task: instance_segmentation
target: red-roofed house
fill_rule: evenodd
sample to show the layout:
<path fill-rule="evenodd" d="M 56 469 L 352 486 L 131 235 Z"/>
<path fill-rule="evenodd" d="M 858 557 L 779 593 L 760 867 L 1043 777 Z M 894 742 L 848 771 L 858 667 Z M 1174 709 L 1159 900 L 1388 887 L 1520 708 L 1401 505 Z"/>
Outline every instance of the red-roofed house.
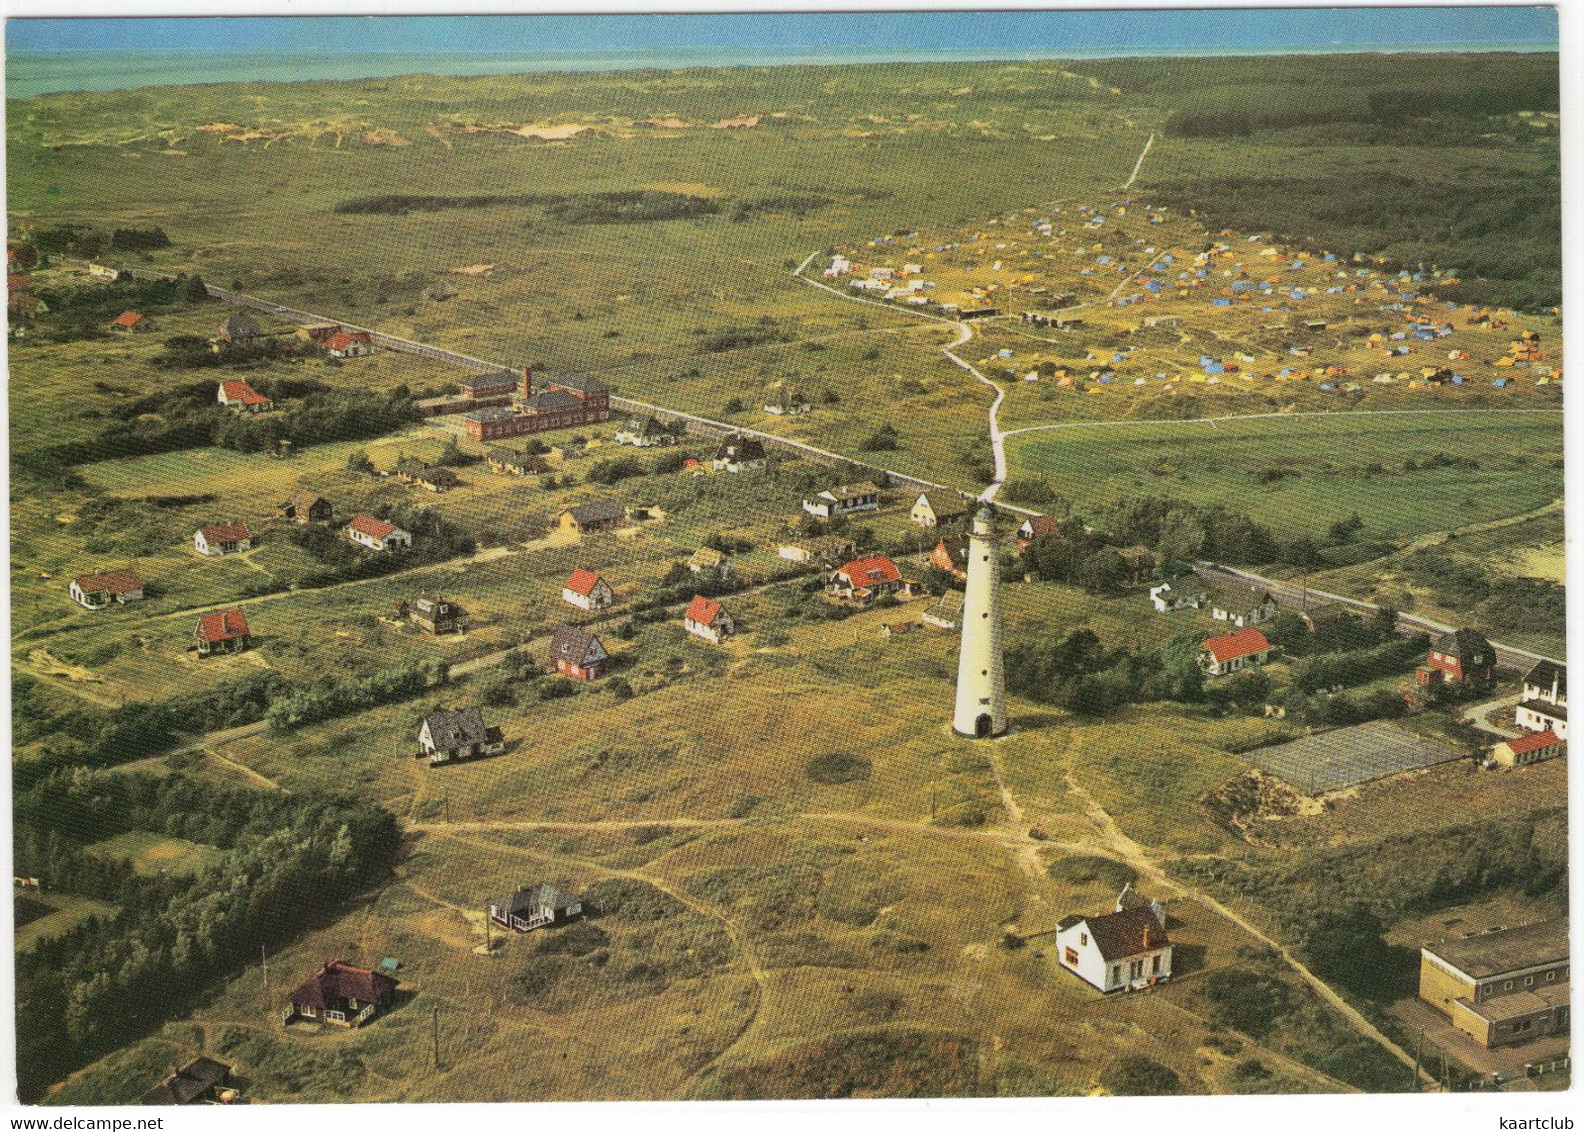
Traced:
<path fill-rule="evenodd" d="M 144 599 L 143 583 L 138 572 L 130 567 L 105 571 L 99 571 L 79 576 L 71 583 L 69 592 L 74 600 L 84 607 L 91 610 L 101 609 L 112 602 L 121 603 Z"/>
<path fill-rule="evenodd" d="M 948 573 L 960 581 L 965 581 L 967 576 L 968 540 L 966 536 L 952 536 L 940 538 L 930 557 L 930 564 Z"/>
<path fill-rule="evenodd" d="M 592 611 L 611 605 L 614 600 L 613 590 L 599 574 L 579 567 L 571 575 L 564 586 L 561 595 L 563 600 L 583 610 Z"/>
<path fill-rule="evenodd" d="M 1542 731 L 1504 740 L 1496 744 L 1491 753 L 1492 760 L 1498 766 L 1509 769 L 1566 754 L 1566 742 L 1553 731 Z"/>
<path fill-rule="evenodd" d="M 399 981 L 382 973 L 331 961 L 294 990 L 284 1020 L 288 1023 L 299 1018 L 315 1022 L 352 1027 L 360 1026 L 373 1017 L 394 995 Z"/>
<path fill-rule="evenodd" d="M 332 357 L 343 358 L 365 356 L 372 353 L 372 344 L 371 335 L 365 331 L 357 331 L 337 330 L 323 339 L 321 343 Z"/>
<path fill-rule="evenodd" d="M 734 621 L 719 601 L 700 595 L 695 595 L 684 614 L 684 627 L 690 633 L 717 644 L 735 631 Z"/>
<path fill-rule="evenodd" d="M 200 657 L 244 651 L 250 645 L 250 630 L 244 613 L 241 608 L 204 615 L 199 621 L 195 633 L 197 652 Z"/>
<path fill-rule="evenodd" d="M 897 566 L 890 558 L 882 555 L 874 555 L 851 561 L 832 573 L 827 588 L 827 593 L 834 597 L 862 605 L 867 604 L 882 596 L 900 592 L 911 595 L 912 582 L 903 579 Z"/>
<path fill-rule="evenodd" d="M 349 522 L 345 530 L 349 539 L 372 550 L 383 552 L 395 549 L 410 549 L 412 545 L 412 534 L 393 525 L 369 515 L 360 513 Z"/>
<path fill-rule="evenodd" d="M 218 400 L 220 404 L 237 411 L 253 412 L 266 411 L 272 407 L 271 400 L 251 387 L 248 382 L 240 379 L 222 381 L 219 385 Z"/>
<path fill-rule="evenodd" d="M 251 533 L 246 522 L 231 522 L 203 526 L 193 536 L 195 547 L 200 554 L 216 556 L 245 551 L 252 549 Z"/>
<path fill-rule="evenodd" d="M 111 324 L 111 329 L 118 332 L 127 333 L 146 331 L 150 326 L 141 313 L 133 311 L 125 311 L 114 319 Z"/>
<path fill-rule="evenodd" d="M 1250 627 L 1202 641 L 1198 664 L 1207 675 L 1222 675 L 1262 664 L 1269 658 L 1271 646 L 1261 630 Z"/>

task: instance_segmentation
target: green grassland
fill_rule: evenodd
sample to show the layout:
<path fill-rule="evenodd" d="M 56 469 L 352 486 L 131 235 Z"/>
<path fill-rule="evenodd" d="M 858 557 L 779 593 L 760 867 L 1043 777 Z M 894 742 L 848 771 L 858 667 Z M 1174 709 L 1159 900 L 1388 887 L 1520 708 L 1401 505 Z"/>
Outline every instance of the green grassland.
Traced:
<path fill-rule="evenodd" d="M 1141 494 L 1161 495 L 1203 504 L 1218 503 L 1245 513 L 1286 537 L 1316 534 L 1355 513 L 1365 519 L 1364 539 L 1401 539 L 1523 513 L 1550 503 L 1562 495 L 1561 418 L 1469 414 L 1437 415 L 1319 416 L 1182 424 L 1143 424 L 1125 429 L 1102 426 L 1023 434 L 1008 442 L 1014 466 L 1045 478 L 1057 492 L 1090 508 Z M 1474 461 L 1478 466 L 1403 468 L 1406 460 L 1421 464 L 1439 454 Z M 1129 443 L 1118 443 L 1118 434 L 1126 431 Z"/>
<path fill-rule="evenodd" d="M 101 856 L 128 861 L 139 875 L 153 875 L 162 873 L 185 874 L 196 873 L 221 862 L 225 856 L 220 850 L 175 837 L 165 837 L 142 831 L 130 831 L 96 844 L 88 851 Z"/>

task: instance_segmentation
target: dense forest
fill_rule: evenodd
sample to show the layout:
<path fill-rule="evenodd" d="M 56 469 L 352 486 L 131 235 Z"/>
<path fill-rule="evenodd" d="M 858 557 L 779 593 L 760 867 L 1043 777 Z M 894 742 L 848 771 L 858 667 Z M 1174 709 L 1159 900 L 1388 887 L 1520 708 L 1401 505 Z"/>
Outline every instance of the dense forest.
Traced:
<path fill-rule="evenodd" d="M 73 930 L 17 954 L 18 1088 L 24 1100 L 36 1099 L 49 1082 L 191 1008 L 216 981 L 257 960 L 260 949 L 281 947 L 315 924 L 330 922 L 348 898 L 388 873 L 399 853 L 400 833 L 393 815 L 368 803 L 340 797 L 305 797 L 215 786 L 177 775 L 160 777 L 75 770 L 49 776 L 16 796 L 16 869 L 40 879 L 45 891 L 74 893 L 116 905 L 113 915 L 89 917 Z M 223 849 L 223 862 L 192 875 L 139 875 L 123 860 L 85 851 L 88 845 L 136 829 Z"/>

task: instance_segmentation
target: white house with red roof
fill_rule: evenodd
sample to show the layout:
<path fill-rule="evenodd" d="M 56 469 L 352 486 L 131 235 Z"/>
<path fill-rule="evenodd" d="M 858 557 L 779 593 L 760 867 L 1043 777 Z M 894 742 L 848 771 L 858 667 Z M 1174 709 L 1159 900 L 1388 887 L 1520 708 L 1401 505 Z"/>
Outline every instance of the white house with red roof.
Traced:
<path fill-rule="evenodd" d="M 215 556 L 252 550 L 251 531 L 245 522 L 234 521 L 226 523 L 206 525 L 193 534 L 195 549 L 201 554 Z"/>
<path fill-rule="evenodd" d="M 332 357 L 343 358 L 366 356 L 373 352 L 371 335 L 367 331 L 338 329 L 321 340 L 321 344 Z"/>
<path fill-rule="evenodd" d="M 609 606 L 614 602 L 614 592 L 600 574 L 583 568 L 577 568 L 564 585 L 561 595 L 563 600 L 583 610 L 592 611 Z"/>
<path fill-rule="evenodd" d="M 245 614 L 240 608 L 207 614 L 200 618 L 195 631 L 195 636 L 198 656 L 203 657 L 243 651 L 250 645 L 250 631 Z"/>
<path fill-rule="evenodd" d="M 69 591 L 74 601 L 90 610 L 98 610 L 112 603 L 123 603 L 143 599 L 145 595 L 141 578 L 136 570 L 128 567 L 105 571 L 98 571 L 78 576 L 71 583 Z"/>
<path fill-rule="evenodd" d="M 410 549 L 412 545 L 412 534 L 390 523 L 361 512 L 351 520 L 345 529 L 348 539 L 377 552 L 383 552 L 399 549 Z"/>
<path fill-rule="evenodd" d="M 251 387 L 249 383 L 240 379 L 220 381 L 218 391 L 218 403 L 235 411 L 248 412 L 266 411 L 272 407 L 271 400 Z"/>
<path fill-rule="evenodd" d="M 911 597 L 913 583 L 903 578 L 895 562 L 885 555 L 873 555 L 850 561 L 833 572 L 826 588 L 830 596 L 864 606 L 884 595 L 901 593 Z"/>
<path fill-rule="evenodd" d="M 725 638 L 735 632 L 735 623 L 719 601 L 700 595 L 695 595 L 684 614 L 684 628 L 690 633 L 717 645 Z"/>
<path fill-rule="evenodd" d="M 1198 659 L 1201 669 L 1208 675 L 1216 676 L 1229 674 L 1247 668 L 1256 667 L 1266 662 L 1271 652 L 1271 645 L 1261 630 L 1250 627 L 1202 641 Z"/>

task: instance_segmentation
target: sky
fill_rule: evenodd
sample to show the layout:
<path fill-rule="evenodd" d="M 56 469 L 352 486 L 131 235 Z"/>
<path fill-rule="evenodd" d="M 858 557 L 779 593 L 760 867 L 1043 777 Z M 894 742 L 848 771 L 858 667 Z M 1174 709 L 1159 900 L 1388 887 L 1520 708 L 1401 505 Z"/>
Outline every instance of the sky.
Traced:
<path fill-rule="evenodd" d="M 293 53 L 323 51 L 327 43 L 349 52 L 510 52 L 646 50 L 673 48 L 718 48 L 728 57 L 734 48 L 757 54 L 776 49 L 839 48 L 966 52 L 1092 50 L 1111 47 L 1149 52 L 1240 46 L 1253 49 L 1354 47 L 1367 51 L 1384 45 L 1531 46 L 1557 41 L 1557 12 L 1547 7 L 1210 9 L 1202 10 L 802 13 L 566 16 L 387 16 L 383 17 L 12 19 L 6 25 L 8 51 L 167 49 Z"/>

